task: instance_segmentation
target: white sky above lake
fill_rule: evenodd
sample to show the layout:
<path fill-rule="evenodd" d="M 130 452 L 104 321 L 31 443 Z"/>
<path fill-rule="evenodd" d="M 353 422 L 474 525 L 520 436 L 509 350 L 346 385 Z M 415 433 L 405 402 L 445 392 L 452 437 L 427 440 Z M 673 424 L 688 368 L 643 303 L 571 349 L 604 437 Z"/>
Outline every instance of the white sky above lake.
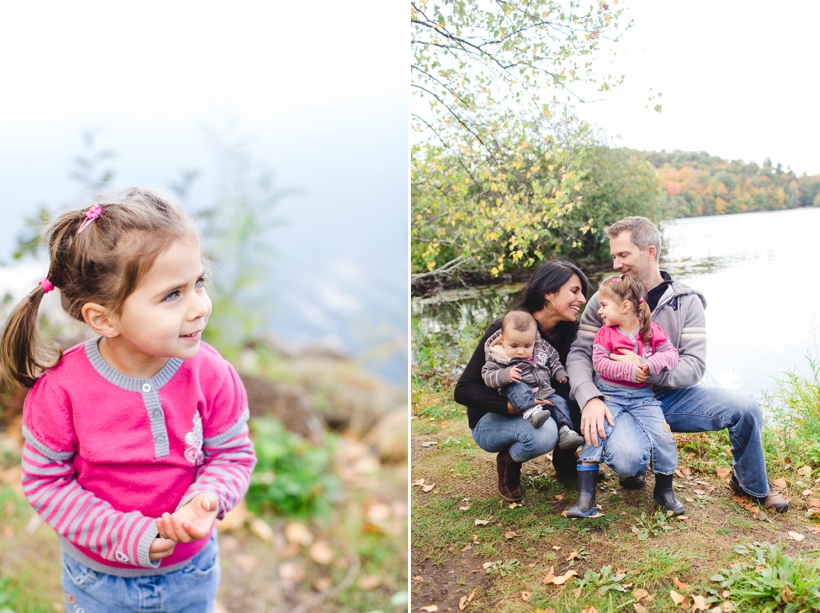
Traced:
<path fill-rule="evenodd" d="M 98 148 L 115 150 L 116 187 L 138 184 L 166 188 L 186 169 L 201 170 L 187 202 L 193 209 L 211 205 L 218 175 L 205 127 L 225 131 L 228 124 L 237 126 L 232 133 L 247 140 L 256 167 L 272 169 L 276 186 L 297 191 L 276 205 L 285 225 L 272 233 L 275 275 L 266 281 L 271 289 L 270 311 L 279 332 L 295 341 L 320 338 L 355 352 L 396 332 L 406 336 L 408 289 L 407 51 L 409 36 L 405 3 L 387 0 L 287 2 L 147 1 L 132 3 L 79 1 L 71 2 L 4 3 L 0 10 L 0 193 L 0 263 L 7 263 L 25 219 L 41 205 L 57 210 L 79 205 L 80 185 L 69 178 L 73 158 L 83 150 L 82 134 L 93 129 Z M 385 323 L 393 332 L 372 332 Z"/>
<path fill-rule="evenodd" d="M 817 47 L 820 4 L 809 0 L 772 2 L 729 0 L 712 1 L 622 0 L 620 4 L 634 21 L 634 27 L 624 34 L 612 72 L 626 74 L 626 82 L 607 96 L 605 101 L 579 107 L 579 115 L 604 128 L 608 137 L 619 137 L 613 144 L 641 149 L 703 151 L 729 159 L 741 159 L 761 163 L 766 156 L 800 173 L 820 174 L 820 157 L 816 152 L 820 134 L 820 115 L 817 111 Z M 657 101 L 646 103 L 650 88 L 662 93 L 662 114 L 651 110 Z"/>

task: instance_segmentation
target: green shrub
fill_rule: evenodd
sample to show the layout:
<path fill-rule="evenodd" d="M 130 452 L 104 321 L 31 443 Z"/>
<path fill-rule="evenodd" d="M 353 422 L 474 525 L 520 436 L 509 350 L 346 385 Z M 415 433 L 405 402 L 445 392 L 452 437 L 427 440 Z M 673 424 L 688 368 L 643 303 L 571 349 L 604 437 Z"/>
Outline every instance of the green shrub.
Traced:
<path fill-rule="evenodd" d="M 249 508 L 255 512 L 271 512 L 289 517 L 316 517 L 326 515 L 340 496 L 341 488 L 339 478 L 332 473 L 333 439 L 329 438 L 329 445 L 322 447 L 315 447 L 299 435 L 287 431 L 280 421 L 270 418 L 256 418 L 250 422 L 258 463 L 251 477 L 251 482 L 246 498 Z"/>

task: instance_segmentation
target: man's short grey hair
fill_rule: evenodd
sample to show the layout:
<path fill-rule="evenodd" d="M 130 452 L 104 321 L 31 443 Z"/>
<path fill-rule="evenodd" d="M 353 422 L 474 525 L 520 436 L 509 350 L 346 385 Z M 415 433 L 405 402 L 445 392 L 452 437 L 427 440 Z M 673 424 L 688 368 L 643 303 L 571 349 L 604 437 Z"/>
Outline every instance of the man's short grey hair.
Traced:
<path fill-rule="evenodd" d="M 618 221 L 611 226 L 605 227 L 604 230 L 610 239 L 615 238 L 623 232 L 629 232 L 631 236 L 631 241 L 644 253 L 650 245 L 655 246 L 656 250 L 656 261 L 659 261 L 661 250 L 661 239 L 659 230 L 652 221 L 647 218 L 639 216 L 629 216 Z"/>

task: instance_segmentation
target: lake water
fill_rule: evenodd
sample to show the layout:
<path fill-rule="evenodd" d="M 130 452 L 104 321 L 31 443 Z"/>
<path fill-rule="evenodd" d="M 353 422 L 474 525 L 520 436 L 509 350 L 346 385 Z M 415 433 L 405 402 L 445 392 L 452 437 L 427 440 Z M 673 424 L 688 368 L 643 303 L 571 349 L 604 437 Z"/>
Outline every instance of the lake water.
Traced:
<path fill-rule="evenodd" d="M 704 294 L 707 300 L 706 317 L 708 330 L 707 383 L 745 391 L 759 398 L 777 385 L 777 378 L 788 370 L 807 377 L 812 371 L 807 356 L 817 361 L 820 341 L 820 281 L 808 273 L 815 267 L 820 228 L 820 209 L 812 208 L 684 219 L 667 222 L 663 229 L 664 242 L 661 268 Z M 484 325 L 504 312 L 514 302 L 521 285 L 445 292 L 433 298 L 412 300 L 413 316 L 423 328 L 441 332 L 445 337 L 470 324 Z"/>

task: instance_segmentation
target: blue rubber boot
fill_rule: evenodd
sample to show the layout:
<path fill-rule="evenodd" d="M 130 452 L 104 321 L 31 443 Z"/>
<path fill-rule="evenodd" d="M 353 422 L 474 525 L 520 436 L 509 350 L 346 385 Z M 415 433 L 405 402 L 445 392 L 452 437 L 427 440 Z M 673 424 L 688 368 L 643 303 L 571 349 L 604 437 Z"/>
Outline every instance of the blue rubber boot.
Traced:
<path fill-rule="evenodd" d="M 595 496 L 599 471 L 599 466 L 596 464 L 585 465 L 581 464 L 577 466 L 578 476 L 578 487 L 579 493 L 578 498 L 574 506 L 567 510 L 566 516 L 572 518 L 584 518 L 595 517 L 598 513 L 595 500 Z"/>
<path fill-rule="evenodd" d="M 659 505 L 670 511 L 676 516 L 685 514 L 685 508 L 676 497 L 672 485 L 674 475 L 666 475 L 655 473 L 655 487 L 653 495 L 654 501 Z"/>

